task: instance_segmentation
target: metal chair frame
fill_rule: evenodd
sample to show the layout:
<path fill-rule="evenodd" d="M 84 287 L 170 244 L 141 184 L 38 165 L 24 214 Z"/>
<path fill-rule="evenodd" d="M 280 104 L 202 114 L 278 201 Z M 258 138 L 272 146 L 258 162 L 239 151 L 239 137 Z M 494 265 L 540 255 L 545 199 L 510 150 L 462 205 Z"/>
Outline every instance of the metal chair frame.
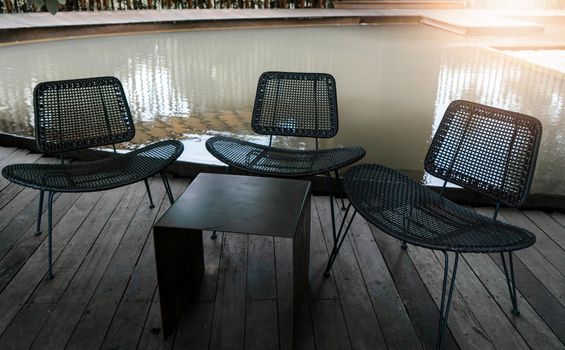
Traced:
<path fill-rule="evenodd" d="M 366 151 L 360 147 L 344 147 L 329 149 L 319 149 L 319 138 L 331 138 L 338 133 L 338 117 L 336 83 L 332 75 L 321 73 L 270 72 L 265 72 L 259 77 L 251 121 L 252 129 L 257 133 L 269 136 L 269 146 L 261 145 L 225 136 L 215 136 L 206 141 L 206 146 L 209 152 L 224 163 L 230 167 L 265 176 L 286 177 L 301 177 L 324 174 L 328 180 L 328 190 L 330 197 L 333 235 L 336 239 L 334 199 L 341 187 L 339 169 L 354 163 L 364 157 Z M 309 137 L 315 139 L 315 150 L 297 150 L 272 147 L 273 136 Z M 336 187 L 332 183 L 332 172 L 335 176 Z M 342 208 L 345 208 L 342 197 Z M 217 237 L 213 233 L 212 238 Z"/>
<path fill-rule="evenodd" d="M 89 192 L 107 190 L 123 186 L 143 180 L 147 191 L 151 208 L 155 207 L 147 178 L 160 172 L 171 205 L 174 200 L 164 169 L 178 158 L 183 150 L 182 142 L 169 140 L 158 142 L 125 154 L 117 154 L 115 143 L 130 141 L 134 136 L 135 132 L 133 120 L 121 82 L 113 77 L 90 78 L 39 83 L 34 90 L 34 102 L 36 137 L 38 147 L 41 152 L 60 155 L 61 164 L 13 164 L 5 167 L 2 171 L 2 175 L 12 182 L 40 190 L 37 225 L 35 235 L 40 235 L 45 191 L 48 192 L 47 206 L 48 226 L 48 279 L 53 278 L 52 235 L 52 209 L 54 194 L 64 192 Z M 107 159 L 90 162 L 65 164 L 63 154 L 67 152 L 110 144 L 113 146 L 114 156 Z"/>
<path fill-rule="evenodd" d="M 345 191 L 351 201 L 347 208 L 337 235 L 338 244 L 334 246 L 328 260 L 325 275 L 330 271 L 355 217 L 358 212 L 368 221 L 401 241 L 404 250 L 408 243 L 440 251 L 444 254 L 444 271 L 436 349 L 442 349 L 457 273 L 459 255 L 463 253 L 477 253 L 500 252 L 504 273 L 512 305 L 512 314 L 519 316 L 512 252 L 533 245 L 536 236 L 524 229 L 501 223 L 497 219 L 501 204 L 513 207 L 519 206 L 525 202 L 531 186 L 542 132 L 541 122 L 532 117 L 467 101 L 460 100 L 452 102 L 446 111 L 426 156 L 425 167 L 427 172 L 444 180 L 441 192 L 437 194 L 396 171 L 387 167 L 375 165 L 358 165 L 349 169 L 345 177 Z M 445 236 L 431 238 L 417 235 L 420 229 L 408 226 L 407 222 L 417 222 L 415 211 L 438 208 L 458 218 L 464 218 L 466 209 L 444 199 L 443 194 L 448 181 L 490 197 L 497 202 L 492 220 L 470 211 L 467 226 L 461 224 L 461 231 L 442 232 Z M 351 192 L 357 187 L 364 186 L 361 181 L 372 182 L 374 177 L 388 185 L 377 188 L 383 191 L 396 191 L 389 186 L 398 185 L 397 191 L 410 191 L 400 200 L 393 194 L 388 194 L 393 200 L 382 199 L 378 204 L 365 204 L 363 195 L 368 196 L 367 188 L 359 189 L 359 194 Z M 403 213 L 397 216 L 403 216 L 406 222 L 395 227 L 391 222 L 384 219 L 378 220 L 380 214 L 402 205 Z M 469 233 L 479 235 L 495 231 L 501 233 L 498 245 L 478 239 L 474 242 L 471 234 L 466 238 L 457 239 L 456 234 L 464 235 Z M 452 275 L 448 277 L 449 267 L 448 251 L 455 252 Z M 476 152 L 487 156 L 494 155 L 497 160 L 490 160 L 476 156 Z M 488 169 L 492 172 L 485 176 L 476 170 L 481 168 Z M 475 219 L 481 222 L 482 228 L 472 228 Z M 490 144 L 481 150 L 478 140 Z M 455 225 L 456 220 L 443 217 L 444 221 Z M 499 156 L 502 149 L 508 150 L 506 156 Z M 353 206 L 353 211 L 345 226 L 349 212 Z M 491 134 L 492 129 L 499 132 Z M 410 233 L 401 230 L 408 229 Z M 455 244 L 459 240 L 463 243 Z"/>

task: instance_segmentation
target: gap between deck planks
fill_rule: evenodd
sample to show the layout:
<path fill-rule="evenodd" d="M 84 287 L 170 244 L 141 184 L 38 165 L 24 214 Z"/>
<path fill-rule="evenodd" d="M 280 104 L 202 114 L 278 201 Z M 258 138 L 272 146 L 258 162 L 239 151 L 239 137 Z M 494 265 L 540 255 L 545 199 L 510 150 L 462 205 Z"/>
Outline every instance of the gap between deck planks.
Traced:
<path fill-rule="evenodd" d="M 0 348 L 127 348 L 158 349 L 207 348 L 285 349 L 291 346 L 283 341 L 289 326 L 281 311 L 290 305 L 276 302 L 278 293 L 284 294 L 289 274 L 287 246 L 273 238 L 220 233 L 217 240 L 210 240 L 210 232 L 204 232 L 206 272 L 201 293 L 180 320 L 174 335 L 163 341 L 160 332 L 160 314 L 150 225 L 168 208 L 160 177 L 155 177 L 150 184 L 158 209 L 150 210 L 143 185 L 139 184 L 107 192 L 83 194 L 64 194 L 56 197 L 54 204 L 55 280 L 45 282 L 46 262 L 45 235 L 34 237 L 38 192 L 0 181 Z M 328 197 L 315 197 L 312 204 L 310 298 L 302 304 L 297 349 L 430 348 L 434 346 L 442 272 L 443 254 L 415 247 L 402 251 L 398 242 L 357 216 L 329 278 L 321 277 L 332 243 Z M 449 320 L 448 348 L 564 348 L 565 313 L 562 301 L 565 214 L 531 211 L 503 210 L 502 219 L 531 230 L 538 237 L 538 245 L 517 253 L 515 260 L 521 317 L 510 314 L 510 301 L 498 255 L 463 254 L 452 313 Z M 54 162 L 18 149 L 0 148 L 0 166 L 16 162 Z M 190 182 L 175 178 L 171 183 L 175 196 L 180 195 Z M 493 210 L 478 208 L 479 212 L 489 215 Z"/>

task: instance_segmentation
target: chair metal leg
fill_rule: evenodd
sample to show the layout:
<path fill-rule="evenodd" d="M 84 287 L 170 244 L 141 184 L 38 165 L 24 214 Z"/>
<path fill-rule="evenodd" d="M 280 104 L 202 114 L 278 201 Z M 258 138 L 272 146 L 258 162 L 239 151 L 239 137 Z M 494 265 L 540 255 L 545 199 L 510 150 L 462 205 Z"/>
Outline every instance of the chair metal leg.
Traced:
<path fill-rule="evenodd" d="M 332 251 L 331 251 L 326 268 L 323 274 L 324 277 L 329 277 L 330 273 L 329 272 L 334 262 L 345 239 L 346 235 L 349 230 L 354 218 L 357 213 L 355 208 L 348 223 L 344 231 L 344 225 L 346 221 L 348 213 L 352 206 L 350 203 L 347 208 L 342 221 L 337 235 L 334 239 Z"/>
<path fill-rule="evenodd" d="M 170 186 L 166 175 L 164 171 L 160 172 L 168 197 L 171 204 L 171 206 L 174 202 L 174 200 Z"/>
<path fill-rule="evenodd" d="M 448 280 L 449 264 L 448 252 L 443 251 L 444 257 L 444 275 L 442 287 L 442 293 L 440 311 L 440 315 L 438 329 L 438 333 L 436 345 L 436 349 L 442 349 L 444 339 L 445 331 L 447 327 L 447 323 L 452 299 L 458 265 L 459 253 L 455 253 L 455 259 L 448 294 L 446 302 L 446 293 Z"/>
<path fill-rule="evenodd" d="M 39 201 L 38 217 L 37 221 L 37 225 L 35 235 L 38 236 L 42 233 L 41 230 L 42 211 L 44 196 L 44 190 L 40 190 Z"/>
<path fill-rule="evenodd" d="M 341 209 L 344 210 L 346 210 L 344 199 L 344 192 L 342 186 L 342 182 L 339 176 L 339 173 L 337 169 L 333 172 L 335 173 L 337 190 L 336 193 L 337 195 L 337 193 L 341 194 L 341 201 L 342 205 Z"/>
<path fill-rule="evenodd" d="M 150 207 L 151 209 L 155 208 L 152 197 L 148 181 L 147 177 L 146 179 L 145 177 L 144 181 L 147 192 L 149 199 L 150 203 Z"/>
<path fill-rule="evenodd" d="M 510 271 L 508 271 L 505 257 L 504 252 L 500 252 L 503 264 L 503 267 L 506 279 L 507 285 L 511 299 L 512 304 L 512 308 L 511 312 L 517 316 L 521 313 L 520 312 L 517 305 L 517 299 L 515 279 L 513 264 L 512 252 L 508 252 L 509 258 Z"/>
<path fill-rule="evenodd" d="M 47 279 L 49 280 L 53 278 L 54 276 L 52 268 L 52 232 L 53 228 L 52 227 L 52 207 L 54 192 L 50 191 L 48 193 L 48 272 Z"/>

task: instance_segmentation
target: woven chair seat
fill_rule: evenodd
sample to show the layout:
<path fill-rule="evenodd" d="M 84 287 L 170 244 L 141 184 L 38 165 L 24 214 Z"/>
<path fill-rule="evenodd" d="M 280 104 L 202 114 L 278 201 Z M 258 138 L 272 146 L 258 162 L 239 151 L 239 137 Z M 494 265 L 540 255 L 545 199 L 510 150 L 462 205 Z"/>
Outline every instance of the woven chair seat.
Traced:
<path fill-rule="evenodd" d="M 173 140 L 159 142 L 125 154 L 119 154 L 105 159 L 88 162 L 75 162 L 68 164 L 15 164 L 7 166 L 2 170 L 2 176 L 13 182 L 25 186 L 41 190 L 57 192 L 86 192 L 106 190 L 119 187 L 140 181 L 159 172 L 178 158 L 184 149 L 181 142 Z"/>
<path fill-rule="evenodd" d="M 385 232 L 400 240 L 419 246 L 446 251 L 478 253 L 507 252 L 525 248 L 534 244 L 535 236 L 527 231 L 489 218 L 454 203 L 448 200 L 400 172 L 384 166 L 363 164 L 351 167 L 344 177 L 344 188 L 353 207 L 367 220 Z"/>
<path fill-rule="evenodd" d="M 215 136 L 206 141 L 206 146 L 208 151 L 217 158 L 228 165 L 239 169 L 259 174 L 286 177 L 296 177 L 323 174 L 349 165 L 361 159 L 365 154 L 365 150 L 360 147 L 350 147 L 310 150 L 299 150 L 278 148 L 254 143 L 223 136 Z"/>

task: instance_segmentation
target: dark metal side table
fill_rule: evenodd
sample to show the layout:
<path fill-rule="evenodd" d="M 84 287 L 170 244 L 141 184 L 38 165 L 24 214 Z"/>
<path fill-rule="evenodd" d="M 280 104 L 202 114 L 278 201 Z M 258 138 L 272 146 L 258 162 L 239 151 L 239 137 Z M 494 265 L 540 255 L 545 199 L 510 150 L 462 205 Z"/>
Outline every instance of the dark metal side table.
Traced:
<path fill-rule="evenodd" d="M 159 220 L 154 226 L 155 255 L 159 288 L 162 324 L 165 338 L 174 330 L 175 324 L 194 292 L 198 287 L 204 272 L 203 237 L 203 230 L 271 236 L 292 241 L 292 295 L 279 295 L 278 299 L 291 300 L 293 325 L 296 325 L 297 309 L 301 299 L 307 291 L 309 264 L 310 228 L 310 181 L 203 173 L 197 176 L 187 189 Z"/>

